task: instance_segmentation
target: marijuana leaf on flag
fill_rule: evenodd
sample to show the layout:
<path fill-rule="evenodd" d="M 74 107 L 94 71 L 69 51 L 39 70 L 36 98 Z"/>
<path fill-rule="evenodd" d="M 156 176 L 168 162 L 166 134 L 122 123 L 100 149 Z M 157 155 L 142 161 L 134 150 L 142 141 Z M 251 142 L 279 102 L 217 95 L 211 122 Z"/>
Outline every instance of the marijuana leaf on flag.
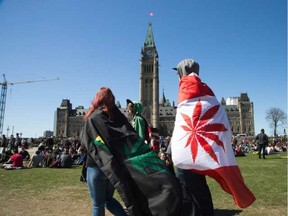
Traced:
<path fill-rule="evenodd" d="M 215 179 L 221 185 L 222 189 L 233 196 L 235 202 L 239 207 L 243 208 L 247 207 L 254 202 L 256 198 L 245 184 L 239 168 L 238 168 L 231 144 L 231 132 L 229 122 L 226 113 L 216 98 L 213 92 L 206 84 L 202 83 L 199 77 L 194 73 L 187 76 L 183 76 L 180 81 L 177 112 L 173 134 L 171 141 L 172 159 L 175 166 L 182 169 L 190 170 L 207 175 Z"/>
<path fill-rule="evenodd" d="M 197 156 L 198 150 L 198 145 L 201 145 L 208 154 L 218 163 L 218 159 L 214 151 L 209 144 L 204 138 L 204 137 L 214 141 L 218 145 L 222 147 L 225 151 L 223 143 L 219 138 L 219 136 L 214 132 L 219 132 L 226 131 L 225 125 L 218 123 L 209 124 L 209 120 L 216 114 L 219 108 L 219 105 L 216 105 L 208 109 L 202 116 L 200 115 L 202 111 L 202 107 L 201 103 L 199 99 L 194 110 L 191 117 L 181 113 L 183 118 L 187 125 L 180 126 L 185 130 L 189 136 L 185 147 L 190 146 L 191 153 L 194 163 Z"/>

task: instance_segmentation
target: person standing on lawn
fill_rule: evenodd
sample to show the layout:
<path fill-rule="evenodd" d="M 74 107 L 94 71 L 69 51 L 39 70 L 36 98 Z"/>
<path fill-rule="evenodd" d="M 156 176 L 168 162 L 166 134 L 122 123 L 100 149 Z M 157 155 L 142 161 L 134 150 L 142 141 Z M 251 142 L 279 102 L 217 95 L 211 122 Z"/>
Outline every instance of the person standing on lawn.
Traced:
<path fill-rule="evenodd" d="M 96 194 L 102 198 L 102 209 L 103 211 L 105 202 L 108 209 L 108 201 L 112 199 L 113 193 L 115 188 L 122 199 L 130 215 L 141 216 L 150 216 L 154 215 L 173 216 L 178 215 L 181 210 L 182 193 L 178 179 L 169 171 L 165 163 L 161 161 L 156 152 L 152 151 L 150 148 L 138 134 L 126 117 L 115 104 L 115 98 L 111 90 L 106 87 L 101 87 L 92 103 L 92 104 L 85 116 L 85 122 L 81 134 L 81 142 L 87 151 L 88 156 L 87 165 L 87 180 L 91 193 Z M 101 175 L 101 180 L 105 182 L 98 186 L 92 183 L 100 179 L 90 180 L 90 170 L 93 168 L 92 172 L 96 172 Z M 110 188 L 108 196 L 102 190 L 107 191 L 108 184 Z M 88 160 L 93 160 L 90 165 Z M 89 186 L 91 180 L 92 187 Z M 94 205 L 99 208 L 99 204 Z M 91 167 L 93 162 L 94 167 Z"/>
<path fill-rule="evenodd" d="M 124 209 L 120 203 L 113 197 L 115 191 L 114 187 L 92 157 L 90 153 L 89 155 L 88 153 L 86 162 L 87 172 L 87 182 L 89 191 L 93 202 L 92 211 L 92 216 L 105 216 L 105 206 L 113 215 L 120 216 L 125 216 L 127 215 Z M 88 111 L 84 117 L 85 123 L 84 128 L 81 134 L 81 142 L 84 148 L 88 150 L 93 149 L 93 142 L 97 136 L 96 132 L 100 129 L 94 124 L 89 123 L 95 121 L 95 115 L 104 115 L 109 118 L 113 118 L 111 110 L 115 104 L 115 99 L 113 94 L 110 89 L 106 88 L 101 88 L 97 93 L 93 101 L 91 106 Z M 94 155 L 94 156 L 98 158 L 98 155 Z"/>
<path fill-rule="evenodd" d="M 192 194 L 199 204 L 202 214 L 209 216 L 214 215 L 213 204 L 209 188 L 206 182 L 205 176 L 207 175 L 215 179 L 221 186 L 223 190 L 232 195 L 236 205 L 242 208 L 245 208 L 252 204 L 256 199 L 254 195 L 245 184 L 238 166 L 235 157 L 231 144 L 231 138 L 232 136 L 231 129 L 227 115 L 214 93 L 207 84 L 203 83 L 200 78 L 199 73 L 200 66 L 194 59 L 185 59 L 180 61 L 175 69 L 178 73 L 179 82 L 178 101 L 177 110 L 173 134 L 171 140 L 171 148 L 172 160 L 175 166 L 181 171 L 183 171 L 182 178 L 185 182 L 188 190 Z"/>
<path fill-rule="evenodd" d="M 263 157 L 263 159 L 266 159 L 265 155 L 266 153 L 266 148 L 268 144 L 268 137 L 265 133 L 265 130 L 263 129 L 261 129 L 261 133 L 258 134 L 255 139 L 258 141 L 258 151 L 259 159 L 261 159 L 261 154 Z"/>

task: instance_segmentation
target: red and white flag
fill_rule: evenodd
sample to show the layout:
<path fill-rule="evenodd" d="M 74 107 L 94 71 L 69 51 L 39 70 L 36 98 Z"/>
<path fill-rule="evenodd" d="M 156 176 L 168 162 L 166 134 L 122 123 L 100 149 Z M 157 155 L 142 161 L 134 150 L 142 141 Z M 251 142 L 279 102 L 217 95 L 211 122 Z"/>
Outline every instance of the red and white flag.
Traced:
<path fill-rule="evenodd" d="M 232 195 L 236 205 L 241 208 L 245 208 L 252 204 L 256 199 L 254 195 L 245 184 L 238 166 L 232 149 L 231 140 L 231 132 L 229 122 L 225 111 L 216 98 L 212 90 L 206 84 L 202 83 L 199 77 L 194 73 L 183 77 L 180 81 L 178 97 L 178 104 L 175 125 L 171 141 L 172 159 L 176 167 L 187 170 L 192 170 L 199 173 L 207 175 L 213 178 L 219 183 L 223 190 Z"/>

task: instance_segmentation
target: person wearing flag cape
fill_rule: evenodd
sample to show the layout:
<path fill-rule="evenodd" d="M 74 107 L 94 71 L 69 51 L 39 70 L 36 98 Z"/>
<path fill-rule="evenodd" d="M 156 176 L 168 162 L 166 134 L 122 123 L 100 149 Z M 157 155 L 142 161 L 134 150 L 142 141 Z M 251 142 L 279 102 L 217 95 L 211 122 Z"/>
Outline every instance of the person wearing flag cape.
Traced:
<path fill-rule="evenodd" d="M 219 183 L 223 190 L 232 195 L 236 205 L 241 208 L 245 208 L 251 205 L 256 199 L 254 195 L 245 184 L 234 155 L 231 144 L 231 131 L 227 115 L 211 89 L 206 84 L 202 82 L 199 76 L 199 65 L 194 59 L 184 59 L 173 69 L 177 70 L 179 79 L 178 103 L 175 123 L 170 145 L 171 145 L 172 159 L 173 163 L 178 169 L 183 170 L 188 190 L 192 188 L 192 194 L 197 201 L 197 193 L 201 193 L 197 188 L 197 183 L 194 185 L 192 173 L 196 173 L 209 176 L 213 178 Z M 207 180 L 201 179 L 201 189 L 204 184 L 207 197 L 210 192 L 205 185 Z M 211 196 L 205 199 L 211 204 L 212 201 Z M 213 215 L 213 209 L 205 215 Z M 199 204 L 201 209 L 201 202 Z"/>
<path fill-rule="evenodd" d="M 161 161 L 157 154 L 149 148 L 139 136 L 128 120 L 115 105 L 115 98 L 112 92 L 109 88 L 101 87 L 97 93 L 90 108 L 85 116 L 85 122 L 80 137 L 81 142 L 94 166 L 104 174 L 101 178 L 107 178 L 114 187 L 122 199 L 130 216 L 176 216 L 181 215 L 182 205 L 182 193 L 180 184 L 177 178 L 168 169 L 165 163 Z M 103 202 L 110 211 L 107 200 L 111 198 L 114 191 L 110 189 L 110 192 L 106 198 L 102 198 L 102 203 L 101 208 L 104 212 Z M 89 187 L 90 192 L 102 196 L 96 191 L 100 188 Z M 89 186 L 89 165 L 87 165 L 87 181 Z M 118 215 L 121 215 L 121 209 L 118 208 Z"/>

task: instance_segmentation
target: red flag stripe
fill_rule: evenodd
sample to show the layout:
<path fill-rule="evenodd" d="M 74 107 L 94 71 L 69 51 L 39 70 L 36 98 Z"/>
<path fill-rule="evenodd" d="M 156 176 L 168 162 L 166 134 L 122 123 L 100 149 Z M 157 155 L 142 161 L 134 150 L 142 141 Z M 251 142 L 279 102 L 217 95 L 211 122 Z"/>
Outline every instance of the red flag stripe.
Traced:
<path fill-rule="evenodd" d="M 252 204 L 256 199 L 254 195 L 245 184 L 238 166 L 229 166 L 225 167 L 221 167 L 217 169 L 201 171 L 197 170 L 192 170 L 201 174 L 205 174 L 215 179 L 220 185 L 222 189 L 233 196 L 234 201 L 237 206 L 241 208 L 245 208 Z"/>
<path fill-rule="evenodd" d="M 200 78 L 197 76 L 194 75 L 190 76 L 185 76 L 180 80 L 179 89 L 178 100 L 178 104 L 188 99 L 195 98 L 203 96 L 215 96 L 213 92 L 206 84 L 202 83 L 201 82 Z"/>

